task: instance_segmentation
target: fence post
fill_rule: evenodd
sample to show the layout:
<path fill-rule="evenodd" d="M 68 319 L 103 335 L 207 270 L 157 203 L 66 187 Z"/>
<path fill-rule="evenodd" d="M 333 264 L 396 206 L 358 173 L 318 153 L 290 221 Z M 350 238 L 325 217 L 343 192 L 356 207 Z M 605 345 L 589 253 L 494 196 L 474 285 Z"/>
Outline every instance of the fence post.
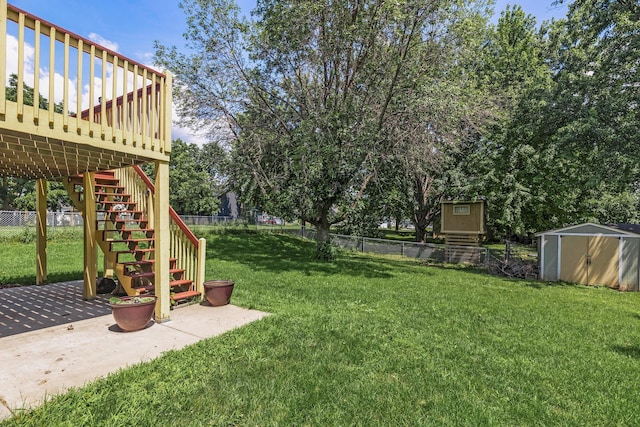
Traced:
<path fill-rule="evenodd" d="M 404 258 L 405 254 L 405 244 L 406 243 L 402 242 L 401 250 L 401 254 Z"/>
<path fill-rule="evenodd" d="M 365 239 L 364 237 L 362 239 L 361 250 L 364 254 L 365 250 Z"/>

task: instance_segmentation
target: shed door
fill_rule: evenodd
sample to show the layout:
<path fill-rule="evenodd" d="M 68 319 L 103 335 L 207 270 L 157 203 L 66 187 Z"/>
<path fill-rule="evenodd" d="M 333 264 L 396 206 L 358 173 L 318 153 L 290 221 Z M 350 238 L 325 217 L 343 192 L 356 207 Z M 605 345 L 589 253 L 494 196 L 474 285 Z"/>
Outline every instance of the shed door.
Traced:
<path fill-rule="evenodd" d="M 590 265 L 588 265 L 588 284 L 602 284 L 611 287 L 618 286 L 619 282 L 619 239 L 614 237 L 593 236 L 589 238 L 589 247 Z"/>
<path fill-rule="evenodd" d="M 576 236 L 566 235 L 561 237 L 561 257 L 560 280 L 571 283 L 575 283 L 588 284 L 587 267 L 587 259 L 589 243 L 589 238 L 586 236 Z"/>
<path fill-rule="evenodd" d="M 591 285 L 600 284 L 606 285 L 611 287 L 618 286 L 619 282 L 619 239 L 615 237 L 593 236 L 574 236 L 566 235 L 561 238 L 561 263 L 560 280 L 575 283 L 579 283 Z"/>

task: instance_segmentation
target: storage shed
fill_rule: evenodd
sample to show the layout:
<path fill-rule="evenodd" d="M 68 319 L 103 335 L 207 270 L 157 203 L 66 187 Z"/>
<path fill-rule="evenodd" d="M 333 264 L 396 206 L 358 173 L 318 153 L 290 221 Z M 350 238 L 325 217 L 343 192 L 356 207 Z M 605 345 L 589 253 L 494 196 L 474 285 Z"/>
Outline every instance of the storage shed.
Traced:
<path fill-rule="evenodd" d="M 540 271 L 540 279 L 548 281 L 561 281 L 591 285 L 602 285 L 626 291 L 638 291 L 640 279 L 640 225 L 630 224 L 603 225 L 591 223 L 584 223 L 578 225 L 537 233 Z"/>

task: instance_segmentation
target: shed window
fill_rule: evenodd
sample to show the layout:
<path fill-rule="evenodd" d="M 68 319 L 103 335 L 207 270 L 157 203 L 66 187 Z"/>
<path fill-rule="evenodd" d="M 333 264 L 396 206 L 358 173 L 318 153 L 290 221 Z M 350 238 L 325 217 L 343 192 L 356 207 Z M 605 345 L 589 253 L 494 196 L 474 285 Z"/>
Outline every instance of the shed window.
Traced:
<path fill-rule="evenodd" d="M 470 206 L 468 205 L 459 205 L 453 207 L 453 214 L 456 215 L 470 215 Z"/>

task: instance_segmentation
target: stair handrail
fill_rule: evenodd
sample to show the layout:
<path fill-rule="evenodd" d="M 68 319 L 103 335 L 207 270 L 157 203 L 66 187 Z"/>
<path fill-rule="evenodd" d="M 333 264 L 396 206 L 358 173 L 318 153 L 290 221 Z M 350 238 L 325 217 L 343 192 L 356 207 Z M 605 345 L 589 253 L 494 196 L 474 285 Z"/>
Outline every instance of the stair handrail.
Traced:
<path fill-rule="evenodd" d="M 196 250 L 199 246 L 199 240 L 173 208 L 174 207 L 169 206 L 169 212 L 171 217 L 174 222 L 180 229 L 194 246 Z M 152 194 L 155 194 L 155 185 L 142 169 L 139 165 L 134 165 L 133 168 L 146 185 L 149 190 Z"/>

